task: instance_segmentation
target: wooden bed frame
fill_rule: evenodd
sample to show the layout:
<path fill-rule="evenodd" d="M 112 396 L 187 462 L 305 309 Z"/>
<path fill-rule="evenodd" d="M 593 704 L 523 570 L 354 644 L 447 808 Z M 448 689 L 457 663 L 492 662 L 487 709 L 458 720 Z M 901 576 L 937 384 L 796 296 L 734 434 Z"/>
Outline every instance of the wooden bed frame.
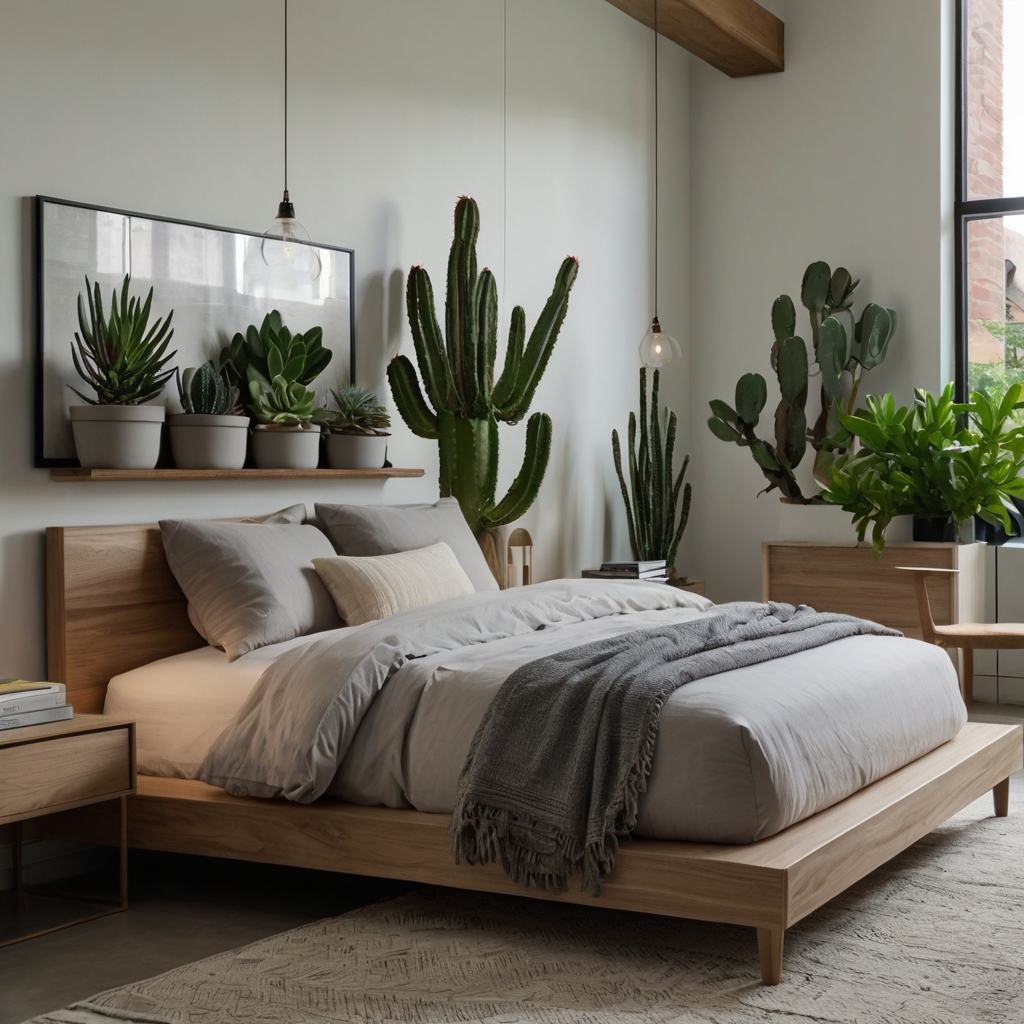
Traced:
<path fill-rule="evenodd" d="M 497 867 L 456 866 L 451 859 L 446 815 L 347 804 L 326 798 L 312 805 L 236 797 L 197 781 L 139 777 L 137 795 L 128 798 L 128 840 L 131 847 L 291 865 L 756 927 L 762 978 L 767 985 L 780 982 L 785 930 L 921 838 L 990 789 L 998 816 L 1008 813 L 1009 775 L 1022 767 L 1022 726 L 970 724 L 953 740 L 836 805 L 765 840 L 744 847 L 635 839 L 624 846 L 600 899 L 572 891 L 559 896 L 518 887 Z M 166 563 L 157 526 L 52 528 L 47 530 L 47 616 L 49 677 L 65 683 L 77 712 L 101 712 L 107 681 L 115 674 L 204 644 L 187 618 L 186 602 Z"/>

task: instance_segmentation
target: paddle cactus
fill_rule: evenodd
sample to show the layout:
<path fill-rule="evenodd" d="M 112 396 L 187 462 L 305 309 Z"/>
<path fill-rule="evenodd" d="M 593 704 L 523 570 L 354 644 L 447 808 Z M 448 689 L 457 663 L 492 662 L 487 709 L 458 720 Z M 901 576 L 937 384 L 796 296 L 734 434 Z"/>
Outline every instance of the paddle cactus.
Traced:
<path fill-rule="evenodd" d="M 439 441 L 440 496 L 455 496 L 473 532 L 511 523 L 523 515 L 536 498 L 549 458 L 552 428 L 549 415 L 535 412 L 527 422 L 525 458 L 518 475 L 503 500 L 495 502 L 498 466 L 498 421 L 515 424 L 526 415 L 563 323 L 579 263 L 574 257 L 565 258 L 558 272 L 554 288 L 527 342 L 525 312 L 519 305 L 513 309 L 503 370 L 496 383 L 493 378 L 498 326 L 497 289 L 493 274 L 485 268 L 478 276 L 476 246 L 480 223 L 476 201 L 462 196 L 455 207 L 455 235 L 449 256 L 444 336 L 437 321 L 431 281 L 425 268 L 413 266 L 407 281 L 407 308 L 423 390 L 412 362 L 400 354 L 388 366 L 388 378 L 398 411 L 415 435 Z"/>
<path fill-rule="evenodd" d="M 800 298 L 809 315 L 813 351 L 821 379 L 821 411 L 811 432 L 807 432 L 808 354 L 806 342 L 796 334 L 796 310 L 791 297 L 783 294 L 774 301 L 771 320 L 775 339 L 771 353 L 771 364 L 778 378 L 782 398 L 775 412 L 775 445 L 758 438 L 754 431 L 767 400 L 767 385 L 760 373 L 745 374 L 736 385 L 735 410 L 723 401 L 712 400 L 709 427 L 718 438 L 748 448 L 769 484 L 767 491 L 777 488 L 790 501 L 806 502 L 793 472 L 803 459 L 809 441 L 816 451 L 814 476 L 827 485 L 829 464 L 848 447 L 851 437 L 841 423 L 840 413 L 852 414 L 864 372 L 882 363 L 897 325 L 896 311 L 868 302 L 857 321 L 852 313 L 853 293 L 859 284 L 843 266 L 832 272 L 827 262 L 812 263 L 804 273 Z"/>

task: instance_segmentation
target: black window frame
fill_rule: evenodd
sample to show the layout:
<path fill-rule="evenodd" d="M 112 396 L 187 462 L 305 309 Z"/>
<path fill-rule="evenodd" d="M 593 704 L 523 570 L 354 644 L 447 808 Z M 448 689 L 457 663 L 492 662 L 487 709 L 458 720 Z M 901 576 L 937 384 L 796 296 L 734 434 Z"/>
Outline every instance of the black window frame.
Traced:
<path fill-rule="evenodd" d="M 967 100 L 967 6 L 970 0 L 956 0 L 956 78 L 955 127 L 956 149 L 954 215 L 955 233 L 955 304 L 955 388 L 957 401 L 966 401 L 969 393 L 968 368 L 968 321 L 969 299 L 967 292 L 967 230 L 970 221 L 988 219 L 1009 214 L 1024 214 L 1024 196 L 992 199 L 969 199 L 967 195 L 967 133 L 968 123 Z"/>

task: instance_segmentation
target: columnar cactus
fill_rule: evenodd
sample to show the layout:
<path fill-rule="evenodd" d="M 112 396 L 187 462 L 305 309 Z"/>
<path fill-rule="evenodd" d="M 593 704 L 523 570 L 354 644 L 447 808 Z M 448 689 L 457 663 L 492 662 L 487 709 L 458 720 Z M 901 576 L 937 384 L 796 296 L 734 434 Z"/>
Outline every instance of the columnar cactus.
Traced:
<path fill-rule="evenodd" d="M 388 378 L 398 411 L 415 435 L 439 441 L 440 496 L 455 496 L 472 531 L 508 524 L 522 516 L 536 498 L 549 458 L 552 427 L 549 415 L 535 412 L 528 420 L 524 464 L 508 492 L 500 502 L 495 501 L 498 466 L 498 421 L 515 424 L 525 416 L 561 329 L 579 262 L 570 256 L 563 261 L 552 292 L 527 342 L 525 312 L 519 305 L 513 309 L 504 367 L 496 383 L 494 377 L 498 327 L 497 286 L 488 268 L 477 274 L 476 242 L 479 231 L 479 210 L 474 200 L 462 196 L 455 209 L 455 235 L 449 256 L 444 336 L 437 321 L 430 279 L 425 269 L 414 265 L 407 281 L 407 308 L 423 390 L 411 361 L 400 354 L 388 366 Z"/>
<path fill-rule="evenodd" d="M 778 488 L 787 500 L 806 502 L 793 472 L 805 455 L 808 440 L 816 451 L 814 473 L 819 482 L 827 485 L 829 464 L 849 445 L 850 437 L 841 424 L 840 413 L 852 414 L 864 371 L 881 364 L 897 325 L 896 311 L 870 302 L 856 321 L 852 312 L 853 294 L 858 284 L 843 266 L 833 273 L 828 264 L 820 261 L 807 266 L 802 283 L 801 301 L 809 313 L 813 352 L 821 374 L 821 411 L 812 431 L 808 432 L 805 409 L 808 392 L 808 355 L 806 343 L 796 333 L 796 310 L 789 295 L 778 296 L 772 308 L 772 325 L 775 338 L 770 362 L 778 377 L 782 397 L 775 415 L 775 445 L 758 438 L 754 431 L 768 397 L 765 379 L 758 373 L 746 373 L 736 385 L 735 409 L 720 400 L 712 400 L 709 427 L 718 438 L 748 448 L 769 484 L 767 490 Z"/>

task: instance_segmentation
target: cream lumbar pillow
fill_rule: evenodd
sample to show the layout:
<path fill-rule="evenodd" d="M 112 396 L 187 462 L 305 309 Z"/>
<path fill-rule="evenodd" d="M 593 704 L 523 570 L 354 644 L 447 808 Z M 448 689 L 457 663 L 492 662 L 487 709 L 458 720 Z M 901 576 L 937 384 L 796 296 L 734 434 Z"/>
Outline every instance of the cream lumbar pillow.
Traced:
<path fill-rule="evenodd" d="M 334 600 L 339 614 L 350 627 L 458 596 L 476 593 L 473 584 L 447 543 L 441 542 L 430 546 L 399 553 L 376 556 L 344 556 L 312 559 L 313 565 Z"/>

